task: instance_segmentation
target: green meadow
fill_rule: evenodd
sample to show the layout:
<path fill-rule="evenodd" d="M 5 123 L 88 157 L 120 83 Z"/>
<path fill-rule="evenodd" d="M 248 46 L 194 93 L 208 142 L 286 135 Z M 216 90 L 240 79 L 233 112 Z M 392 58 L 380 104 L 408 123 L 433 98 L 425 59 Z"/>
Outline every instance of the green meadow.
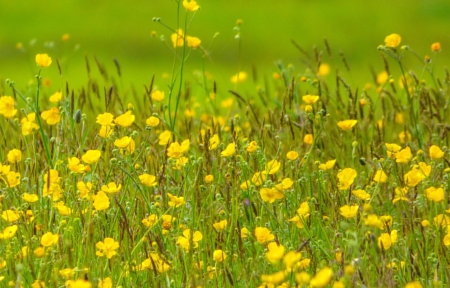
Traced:
<path fill-rule="evenodd" d="M 450 116 L 449 27 L 450 4 L 446 1 L 206 1 L 180 0 L 94 1 L 5 2 L 0 4 L 0 151 L 0 287 L 69 287 L 73 288 L 148 287 L 448 287 L 450 283 Z"/>

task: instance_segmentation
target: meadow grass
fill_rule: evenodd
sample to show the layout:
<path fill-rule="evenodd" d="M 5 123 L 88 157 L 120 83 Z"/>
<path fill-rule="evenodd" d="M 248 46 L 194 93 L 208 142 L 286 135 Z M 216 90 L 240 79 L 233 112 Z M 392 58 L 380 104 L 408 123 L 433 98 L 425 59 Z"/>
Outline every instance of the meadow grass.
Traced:
<path fill-rule="evenodd" d="M 323 49 L 305 50 L 294 42 L 303 60 L 304 71 L 277 61 L 277 72 L 268 77 L 258 77 L 260 70 L 244 71 L 239 67 L 228 83 L 218 82 L 207 71 L 208 48 L 188 32 L 196 12 L 196 1 L 178 1 L 176 29 L 158 18 L 153 19 L 171 31 L 171 48 L 174 54 L 172 72 L 164 79 L 154 77 L 140 90 L 123 85 L 120 62 L 116 60 L 114 70 L 108 69 L 96 58 L 85 57 L 87 83 L 77 89 L 63 81 L 64 69 L 57 60 L 44 53 L 36 55 L 36 79 L 27 85 L 8 79 L 0 85 L 1 166 L 0 283 L 6 287 L 395 287 L 445 287 L 449 285 L 450 210 L 448 197 L 450 165 L 448 152 L 450 123 L 448 112 L 450 76 L 448 71 L 433 71 L 441 48 L 438 42 L 431 46 L 430 57 L 419 57 L 409 46 L 401 46 L 401 36 L 390 34 L 378 48 L 384 70 L 354 88 L 344 76 L 350 68 L 344 54 L 335 52 L 325 40 Z M 48 86 L 46 72 L 57 66 L 61 82 L 58 91 Z M 196 77 L 186 76 L 186 66 L 195 52 L 201 55 Z M 405 55 L 417 56 L 421 71 L 409 70 L 402 61 Z M 334 67 L 324 62 L 337 53 L 341 62 Z M 238 21 L 235 28 L 237 37 L 242 23 Z"/>

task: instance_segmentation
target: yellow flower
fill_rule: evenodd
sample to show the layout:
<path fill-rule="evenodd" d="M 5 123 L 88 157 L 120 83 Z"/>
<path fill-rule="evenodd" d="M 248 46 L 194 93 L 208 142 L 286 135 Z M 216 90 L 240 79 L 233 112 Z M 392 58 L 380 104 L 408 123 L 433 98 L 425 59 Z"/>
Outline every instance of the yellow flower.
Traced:
<path fill-rule="evenodd" d="M 291 251 L 289 251 L 283 258 L 283 263 L 284 263 L 287 270 L 290 271 L 294 268 L 297 263 L 301 260 L 302 256 L 301 252 Z"/>
<path fill-rule="evenodd" d="M 258 288 L 263 288 L 274 287 L 279 284 L 285 280 L 287 274 L 286 271 L 281 271 L 271 274 L 262 274 L 261 277 L 261 281 L 264 283 Z M 280 286 L 276 286 L 278 288 L 283 288 L 288 286 L 281 285 Z"/>
<path fill-rule="evenodd" d="M 445 189 L 441 188 L 430 187 L 426 189 L 426 196 L 428 199 L 429 200 L 437 203 L 442 201 L 445 199 L 445 195 L 444 190 Z"/>
<path fill-rule="evenodd" d="M 46 54 L 37 54 L 35 58 L 35 60 L 38 66 L 40 66 L 42 68 L 50 66 L 50 65 L 52 62 L 51 58 Z"/>
<path fill-rule="evenodd" d="M 331 268 L 327 267 L 325 267 L 318 271 L 315 275 L 310 281 L 310 287 L 314 287 L 321 288 L 326 286 L 330 283 L 333 276 L 333 272 Z"/>
<path fill-rule="evenodd" d="M 121 184 L 117 185 L 116 183 L 112 182 L 111 182 L 106 185 L 104 185 L 101 187 L 101 191 L 111 194 L 113 194 L 119 192 L 122 187 Z"/>
<path fill-rule="evenodd" d="M 310 217 L 309 216 L 309 214 L 302 216 L 297 215 L 292 218 L 291 217 L 288 221 L 296 224 L 296 227 L 301 229 L 305 227 L 306 222 L 306 218 Z"/>
<path fill-rule="evenodd" d="M 73 277 L 75 273 L 75 269 L 67 268 L 65 269 L 59 270 L 59 276 L 60 274 L 63 278 L 67 279 L 69 279 L 73 278 Z"/>
<path fill-rule="evenodd" d="M 193 248 L 197 248 L 198 246 L 198 242 L 202 240 L 203 236 L 201 232 L 199 231 L 195 231 L 193 235 L 191 235 L 191 229 L 187 229 L 183 231 L 183 236 L 179 236 L 176 245 L 180 246 L 186 250 L 187 252 L 191 247 L 191 243 L 193 244 Z"/>
<path fill-rule="evenodd" d="M 450 233 L 448 233 L 444 236 L 443 240 L 443 244 L 446 246 L 450 246 Z"/>
<path fill-rule="evenodd" d="M 99 211 L 102 210 L 108 209 L 110 205 L 110 202 L 108 197 L 103 191 L 99 191 L 95 197 L 93 205 L 95 209 Z"/>
<path fill-rule="evenodd" d="M 306 134 L 303 139 L 303 141 L 305 144 L 312 145 L 314 140 L 314 138 L 312 134 Z"/>
<path fill-rule="evenodd" d="M 450 217 L 446 215 L 442 214 L 439 214 L 433 218 L 433 224 L 438 227 L 443 227 L 450 226 Z"/>
<path fill-rule="evenodd" d="M 357 120 L 343 120 L 345 121 L 340 121 L 337 123 L 338 127 L 344 131 L 348 131 L 352 130 L 353 127 L 357 124 Z"/>
<path fill-rule="evenodd" d="M 189 160 L 187 157 L 180 157 L 180 158 L 176 160 L 175 165 L 176 166 L 172 167 L 173 169 L 177 170 L 181 170 L 186 164 Z"/>
<path fill-rule="evenodd" d="M 414 169 L 412 169 L 404 175 L 404 180 L 405 184 L 409 187 L 414 187 L 418 185 L 422 180 L 426 178 L 426 177 L 423 172 L 422 172 L 418 169 L 412 168 Z"/>
<path fill-rule="evenodd" d="M 286 155 L 287 159 L 288 159 L 292 161 L 296 160 L 299 156 L 299 153 L 295 151 L 289 151 Z"/>
<path fill-rule="evenodd" d="M 112 288 L 113 286 L 112 279 L 109 277 L 99 280 L 98 287 L 99 288 Z"/>
<path fill-rule="evenodd" d="M 40 244 L 44 247 L 50 247 L 55 245 L 58 244 L 59 239 L 59 235 L 58 234 L 54 234 L 50 232 L 48 232 L 41 236 Z"/>
<path fill-rule="evenodd" d="M 228 144 L 225 150 L 222 151 L 221 154 L 222 157 L 230 157 L 232 156 L 236 153 L 236 149 L 235 144 L 233 141 L 232 143 Z"/>
<path fill-rule="evenodd" d="M 204 179 L 205 183 L 209 184 L 213 182 L 214 180 L 214 176 L 210 174 L 208 175 L 206 175 Z"/>
<path fill-rule="evenodd" d="M 257 240 L 260 244 L 263 244 L 267 242 L 272 241 L 275 237 L 268 228 L 264 227 L 256 227 L 254 233 Z"/>
<path fill-rule="evenodd" d="M 227 257 L 227 256 L 224 251 L 219 249 L 220 250 L 214 250 L 213 255 L 213 260 L 216 262 L 223 262 Z"/>
<path fill-rule="evenodd" d="M 158 216 L 155 214 L 151 214 L 153 215 L 150 215 L 146 218 L 145 218 L 140 222 L 147 227 L 149 227 L 149 228 L 153 226 L 158 220 Z"/>
<path fill-rule="evenodd" d="M 401 150 L 397 153 L 395 154 L 396 162 L 399 163 L 407 163 L 412 157 L 412 155 L 410 147 L 406 147 L 406 148 Z"/>
<path fill-rule="evenodd" d="M 114 120 L 115 124 L 116 124 L 122 127 L 128 127 L 132 125 L 135 119 L 135 115 L 132 114 L 132 111 L 127 111 L 127 112 L 119 116 Z"/>
<path fill-rule="evenodd" d="M 114 118 L 113 114 L 106 112 L 102 114 L 99 114 L 96 119 L 96 123 L 101 125 L 104 126 L 114 126 L 113 122 Z"/>
<path fill-rule="evenodd" d="M 15 235 L 17 231 L 18 227 L 17 225 L 13 225 L 5 228 L 1 234 L 0 232 L 0 239 L 9 239 L 15 236 Z"/>
<path fill-rule="evenodd" d="M 141 271 L 145 269 L 155 270 L 159 273 L 163 273 L 170 270 L 171 266 L 162 258 L 156 253 L 149 253 L 150 257 L 145 260 L 138 266 L 137 271 Z"/>
<path fill-rule="evenodd" d="M 110 137 L 113 131 L 113 126 L 104 126 L 102 125 L 99 132 L 99 136 L 102 138 L 106 138 Z"/>
<path fill-rule="evenodd" d="M 4 96 L 0 97 L 0 114 L 4 116 L 5 118 L 9 119 L 15 116 L 17 112 L 17 109 L 13 109 L 15 108 L 15 102 L 13 97 L 9 96 Z"/>
<path fill-rule="evenodd" d="M 370 200 L 370 194 L 368 194 L 365 190 L 359 189 L 354 189 L 356 190 L 352 190 L 352 194 L 358 198 L 358 199 L 365 200 Z M 380 169 L 379 171 L 381 171 Z"/>
<path fill-rule="evenodd" d="M 54 125 L 60 122 L 61 118 L 60 112 L 58 108 L 57 107 L 53 107 L 48 110 L 42 112 L 41 115 L 42 119 L 46 121 L 48 125 Z"/>
<path fill-rule="evenodd" d="M 406 288 L 423 288 L 422 284 L 418 281 L 411 281 L 413 282 L 409 282 L 403 287 Z"/>
<path fill-rule="evenodd" d="M 239 72 L 235 75 L 231 77 L 231 82 L 236 84 L 239 83 L 243 82 L 247 79 L 247 75 L 248 76 L 246 72 L 241 72 L 243 71 Z"/>
<path fill-rule="evenodd" d="M 438 42 L 434 43 L 431 45 L 431 50 L 434 52 L 440 52 L 441 50 L 441 44 Z"/>
<path fill-rule="evenodd" d="M 358 212 L 358 205 L 354 205 L 350 206 L 349 205 L 345 205 L 341 207 L 340 208 L 340 214 L 346 218 L 351 218 L 355 217 L 357 212 Z"/>
<path fill-rule="evenodd" d="M 152 116 L 150 116 L 150 117 L 146 119 L 146 124 L 151 127 L 155 127 L 159 125 L 160 121 L 158 117 Z"/>
<path fill-rule="evenodd" d="M 18 219 L 19 221 L 20 215 L 18 213 L 12 210 L 4 210 L 2 213 L 1 217 L 6 221 L 12 223 L 17 221 Z"/>
<path fill-rule="evenodd" d="M 351 168 L 346 168 L 337 174 L 339 181 L 338 186 L 340 191 L 341 190 L 345 190 L 349 188 L 353 183 L 355 178 L 356 178 L 357 174 L 356 170 L 355 170 Z"/>
<path fill-rule="evenodd" d="M 279 161 L 275 160 L 270 160 L 266 165 L 266 167 L 265 171 L 270 175 L 277 173 L 280 168 L 281 165 Z"/>
<path fill-rule="evenodd" d="M 284 246 L 275 242 L 272 242 L 268 244 L 267 249 L 268 247 L 268 252 L 266 252 L 265 256 L 268 261 L 273 264 L 278 263 L 283 257 L 285 253 L 285 249 L 286 250 Z"/>
<path fill-rule="evenodd" d="M 368 226 L 369 227 L 376 227 L 380 229 L 382 229 L 384 228 L 384 224 L 383 223 L 377 215 L 373 214 L 369 214 L 364 220 L 364 225 Z"/>
<path fill-rule="evenodd" d="M 282 190 L 287 190 L 291 188 L 294 183 L 290 178 L 284 178 L 281 183 L 281 184 L 277 185 L 277 189 L 281 188 Z M 279 186 L 281 185 L 281 187 Z"/>
<path fill-rule="evenodd" d="M 258 148 L 259 147 L 256 141 L 251 141 L 248 145 L 246 151 L 247 149 L 247 152 L 251 153 L 255 152 Z"/>
<path fill-rule="evenodd" d="M 252 177 L 251 181 L 255 186 L 259 186 L 263 184 L 266 181 L 267 177 L 267 172 L 265 171 L 258 171 L 257 173 L 256 171 Z"/>
<path fill-rule="evenodd" d="M 386 149 L 387 147 L 387 152 L 388 156 L 392 158 L 396 158 L 396 153 L 400 151 L 402 147 L 394 143 L 385 143 Z"/>
<path fill-rule="evenodd" d="M 220 143 L 220 140 L 218 134 L 214 134 L 209 140 L 209 144 L 208 144 L 209 146 L 208 147 L 210 151 L 216 149 Z"/>
<path fill-rule="evenodd" d="M 80 160 L 76 157 L 70 157 L 69 159 L 68 157 L 68 162 L 67 166 L 72 172 L 79 173 L 84 173 L 86 170 L 86 166 L 80 163 Z"/>
<path fill-rule="evenodd" d="M 240 236 L 243 240 L 244 239 L 249 237 L 250 235 L 250 231 L 245 227 L 243 227 L 242 229 L 241 227 Z"/>
<path fill-rule="evenodd" d="M 33 131 L 39 129 L 39 127 L 35 122 L 35 113 L 29 113 L 26 117 L 22 118 L 21 122 L 22 126 L 22 135 L 25 136 L 32 134 Z"/>
<path fill-rule="evenodd" d="M 188 151 L 190 147 L 190 140 L 188 139 L 181 143 L 181 145 L 177 142 L 175 142 L 171 143 L 171 144 L 167 150 L 167 156 L 171 158 L 177 159 L 181 157 L 184 153 Z"/>
<path fill-rule="evenodd" d="M 88 164 L 93 164 L 97 162 L 101 156 L 101 151 L 99 150 L 89 150 L 81 157 L 83 161 L 84 162 Z"/>
<path fill-rule="evenodd" d="M 299 284 L 303 284 L 305 285 L 309 283 L 311 279 L 311 277 L 307 272 L 303 271 L 299 273 L 296 273 L 295 276 L 295 281 Z"/>
<path fill-rule="evenodd" d="M 189 11 L 193 12 L 198 10 L 200 8 L 196 1 L 192 0 L 183 0 L 183 5 L 186 10 Z"/>
<path fill-rule="evenodd" d="M 336 160 L 334 159 L 332 160 L 330 160 L 325 163 L 326 164 L 321 164 L 319 165 L 319 169 L 324 171 L 329 170 L 333 168 L 336 162 Z"/>
<path fill-rule="evenodd" d="M 12 164 L 20 162 L 22 158 L 22 152 L 20 150 L 16 149 L 13 149 L 9 151 L 7 155 L 8 161 L 8 162 Z"/>
<path fill-rule="evenodd" d="M 31 203 L 37 202 L 39 199 L 38 195 L 34 194 L 24 193 L 22 197 L 26 202 Z"/>
<path fill-rule="evenodd" d="M 168 144 L 171 139 L 172 135 L 172 134 L 169 130 L 165 130 L 160 134 L 158 138 L 159 138 L 159 145 L 163 145 L 163 146 Z"/>
<path fill-rule="evenodd" d="M 377 170 L 373 178 L 373 181 L 380 183 L 384 183 L 386 182 L 388 177 L 387 176 L 384 171 L 380 169 L 381 170 Z"/>
<path fill-rule="evenodd" d="M 384 39 L 386 47 L 394 48 L 398 46 L 400 44 L 401 40 L 401 36 L 397 34 L 391 34 L 387 36 L 386 35 L 385 41 Z"/>
<path fill-rule="evenodd" d="M 178 47 L 182 47 L 184 44 L 184 34 L 182 29 L 178 29 L 176 32 L 171 35 L 171 38 L 173 45 L 174 48 Z"/>
<path fill-rule="evenodd" d="M 174 207 L 178 207 L 184 204 L 185 204 L 185 202 L 184 197 L 180 197 L 170 194 L 172 193 L 167 193 L 168 197 L 169 197 L 170 201 L 168 202 L 169 206 Z"/>
<path fill-rule="evenodd" d="M 152 100 L 157 102 L 161 102 L 163 101 L 165 96 L 164 91 L 157 90 L 151 94 L 151 98 Z"/>
<path fill-rule="evenodd" d="M 199 47 L 201 43 L 201 40 L 199 38 L 195 37 L 187 36 L 186 38 L 187 46 L 191 48 L 195 49 Z"/>
<path fill-rule="evenodd" d="M 260 195 L 262 200 L 265 202 L 272 203 L 276 201 L 274 200 L 280 200 L 284 198 L 284 193 L 281 191 L 275 188 L 262 188 L 260 191 Z"/>
<path fill-rule="evenodd" d="M 156 182 L 156 178 L 155 176 L 150 174 L 145 173 L 139 176 L 140 183 L 144 185 L 150 187 L 156 186 L 158 183 Z"/>
<path fill-rule="evenodd" d="M 437 160 L 443 157 L 444 156 L 444 152 L 437 146 L 436 145 L 432 145 L 429 149 L 429 152 L 430 156 L 433 160 Z"/>
<path fill-rule="evenodd" d="M 228 223 L 226 219 L 224 220 L 223 220 L 219 222 L 213 224 L 213 227 L 219 232 L 223 231 L 227 226 L 227 222 Z"/>
<path fill-rule="evenodd" d="M 410 140 L 412 140 L 411 134 L 408 132 L 403 131 L 401 132 L 400 132 L 398 136 L 399 138 L 400 143 L 404 144 L 405 143 Z"/>
<path fill-rule="evenodd" d="M 320 97 L 318 96 L 306 95 L 302 97 L 303 102 L 305 102 L 307 104 L 311 105 L 317 102 L 318 101 Z"/>
<path fill-rule="evenodd" d="M 81 181 L 80 181 L 78 182 L 77 182 L 76 186 L 80 194 L 78 195 L 82 198 L 85 198 L 90 195 L 89 194 L 92 188 L 92 183 L 90 182 L 85 183 Z"/>
<path fill-rule="evenodd" d="M 113 238 L 107 237 L 106 237 L 103 242 L 101 241 L 97 242 L 96 245 L 97 250 L 95 254 L 100 257 L 106 256 L 109 260 L 110 259 L 115 255 L 118 253 L 114 250 L 117 250 L 119 247 L 119 243 L 114 240 Z"/>
<path fill-rule="evenodd" d="M 62 98 L 62 93 L 58 91 L 59 92 L 56 92 L 50 96 L 49 101 L 53 103 L 55 103 L 59 102 Z"/>
<path fill-rule="evenodd" d="M 12 171 L 9 171 L 6 175 L 6 180 L 5 178 L 1 178 L 10 188 L 15 187 L 19 185 L 21 181 L 20 178 L 20 173 Z"/>
<path fill-rule="evenodd" d="M 394 243 L 397 241 L 397 232 L 396 230 L 392 230 L 390 234 L 388 233 L 382 233 L 378 238 L 378 246 L 381 250 L 381 248 L 384 250 L 388 250 L 392 245 Z"/>

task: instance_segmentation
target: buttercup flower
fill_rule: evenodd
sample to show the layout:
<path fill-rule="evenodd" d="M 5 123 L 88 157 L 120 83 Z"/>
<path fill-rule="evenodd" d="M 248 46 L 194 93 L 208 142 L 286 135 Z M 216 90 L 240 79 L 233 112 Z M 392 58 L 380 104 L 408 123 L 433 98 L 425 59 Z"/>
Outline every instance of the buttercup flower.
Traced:
<path fill-rule="evenodd" d="M 46 232 L 41 238 L 41 240 L 40 242 L 43 247 L 48 247 L 53 246 L 57 244 L 59 240 L 59 236 L 58 234 L 54 234 L 50 232 Z"/>
<path fill-rule="evenodd" d="M 201 232 L 199 231 L 195 231 L 192 236 L 191 233 L 191 229 L 187 229 L 183 231 L 183 236 L 179 236 L 177 241 L 176 243 L 177 245 L 182 247 L 183 248 L 187 251 L 191 248 L 191 243 L 193 244 L 193 248 L 197 248 L 198 246 L 198 242 L 202 240 L 203 236 Z"/>
<path fill-rule="evenodd" d="M 400 44 L 401 40 L 401 36 L 397 34 L 391 34 L 387 36 L 386 36 L 385 40 L 385 44 L 386 46 L 391 48 L 395 48 Z"/>
<path fill-rule="evenodd" d="M 254 233 L 257 240 L 260 244 L 263 244 L 270 241 L 274 239 L 275 237 L 268 228 L 264 227 L 256 227 Z"/>
<path fill-rule="evenodd" d="M 199 38 L 195 37 L 187 36 L 186 38 L 187 46 L 194 49 L 199 47 L 201 43 L 201 40 Z"/>
<path fill-rule="evenodd" d="M 57 107 L 53 107 L 48 110 L 42 112 L 41 115 L 42 119 L 46 121 L 48 125 L 54 125 L 60 122 L 61 118 L 60 112 L 58 108 Z"/>
<path fill-rule="evenodd" d="M 35 60 L 38 66 L 40 66 L 42 68 L 50 66 L 51 62 L 52 64 L 52 59 L 46 54 L 37 54 L 35 58 Z"/>
<path fill-rule="evenodd" d="M 173 45 L 174 48 L 178 47 L 182 47 L 184 44 L 184 34 L 182 29 L 178 29 L 176 32 L 171 35 L 171 38 Z"/>
<path fill-rule="evenodd" d="M 340 121 L 337 123 L 338 127 L 344 131 L 349 131 L 357 124 L 357 120 L 343 120 L 345 121 Z"/>
<path fill-rule="evenodd" d="M 235 147 L 235 143 L 234 142 L 229 144 L 228 144 L 225 150 L 222 151 L 221 154 L 222 157 L 230 157 L 234 155 L 236 151 Z"/>
<path fill-rule="evenodd" d="M 110 259 L 115 255 L 118 253 L 114 250 L 117 250 L 119 247 L 119 243 L 114 240 L 113 238 L 107 237 L 102 241 L 97 242 L 96 247 L 97 248 L 96 255 L 100 257 L 106 256 L 109 260 Z"/>
<path fill-rule="evenodd" d="M 9 119 L 15 116 L 17 112 L 17 109 L 13 109 L 15 108 L 15 102 L 13 97 L 9 96 L 4 96 L 0 97 L 0 115 L 2 115 L 6 118 Z"/>
<path fill-rule="evenodd" d="M 436 145 L 432 145 L 429 149 L 429 153 L 430 157 L 434 160 L 437 160 L 443 157 L 444 156 L 444 152 L 437 146 Z"/>
<path fill-rule="evenodd" d="M 194 0 L 183 0 L 183 4 L 184 8 L 188 11 L 194 12 L 198 10 L 200 8 L 196 1 Z"/>

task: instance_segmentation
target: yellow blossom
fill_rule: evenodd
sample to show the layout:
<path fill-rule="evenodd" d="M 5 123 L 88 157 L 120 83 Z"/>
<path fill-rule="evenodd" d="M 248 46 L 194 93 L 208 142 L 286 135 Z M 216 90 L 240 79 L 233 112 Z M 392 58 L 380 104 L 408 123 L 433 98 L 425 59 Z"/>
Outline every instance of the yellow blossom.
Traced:
<path fill-rule="evenodd" d="M 112 279 L 110 277 L 106 277 L 108 278 L 100 279 L 98 284 L 98 288 L 112 288 L 113 286 Z"/>
<path fill-rule="evenodd" d="M 141 175 L 140 174 L 139 179 L 141 183 L 142 184 L 148 187 L 152 187 L 157 185 L 156 178 L 155 176 L 150 174 L 145 173 Z"/>
<path fill-rule="evenodd" d="M 178 47 L 182 47 L 184 44 L 184 34 L 182 29 L 178 29 L 176 32 L 171 35 L 171 39 L 174 48 Z"/>
<path fill-rule="evenodd" d="M 101 151 L 99 150 L 89 150 L 81 157 L 83 161 L 84 162 L 88 164 L 92 164 L 96 163 L 99 159 L 101 155 Z"/>
<path fill-rule="evenodd" d="M 171 139 L 172 135 L 172 134 L 169 130 L 165 130 L 160 134 L 158 138 L 159 140 L 159 145 L 163 145 L 163 146 L 168 144 Z"/>
<path fill-rule="evenodd" d="M 196 231 L 191 235 L 191 229 L 187 229 L 183 231 L 183 236 L 179 236 L 176 245 L 180 246 L 183 248 L 187 251 L 191 248 L 191 243 L 193 244 L 193 248 L 197 248 L 198 246 L 198 242 L 202 240 L 203 239 L 203 235 L 200 231 Z"/>
<path fill-rule="evenodd" d="M 226 219 L 224 220 L 223 220 L 219 222 L 213 224 L 213 227 L 219 232 L 223 231 L 227 226 L 228 223 Z"/>
<path fill-rule="evenodd" d="M 119 243 L 114 240 L 113 238 L 107 237 L 103 240 L 105 241 L 100 241 L 96 243 L 96 247 L 97 251 L 96 250 L 96 255 L 100 257 L 105 256 L 109 259 L 110 259 L 115 255 L 118 253 L 114 250 L 117 250 L 119 247 Z"/>
<path fill-rule="evenodd" d="M 4 96 L 0 97 L 0 115 L 2 115 L 6 118 L 9 119 L 15 116 L 17 112 L 17 109 L 13 109 L 15 108 L 15 102 L 13 97 L 9 96 Z"/>
<path fill-rule="evenodd" d="M 236 153 L 236 149 L 235 144 L 233 141 L 232 143 L 228 144 L 225 150 L 222 151 L 221 154 L 222 157 L 230 157 L 232 156 Z"/>
<path fill-rule="evenodd" d="M 235 75 L 231 77 L 231 82 L 236 84 L 239 83 L 243 82 L 247 79 L 247 75 L 248 76 L 246 72 L 241 72 L 243 71 L 239 72 Z"/>
<path fill-rule="evenodd" d="M 401 36 L 397 34 L 391 34 L 387 36 L 386 36 L 384 41 L 386 46 L 391 48 L 395 48 L 400 44 L 401 40 Z"/>
<path fill-rule="evenodd" d="M 110 113 L 106 112 L 102 114 L 99 114 L 96 119 L 96 123 L 101 125 L 104 126 L 114 126 L 113 122 L 114 118 L 114 115 Z"/>
<path fill-rule="evenodd" d="M 219 137 L 218 134 L 214 134 L 209 140 L 208 147 L 210 151 L 216 149 L 220 143 Z"/>
<path fill-rule="evenodd" d="M 52 59 L 46 54 L 37 54 L 35 58 L 35 60 L 38 66 L 40 66 L 42 68 L 50 66 L 51 62 L 52 64 Z"/>
<path fill-rule="evenodd" d="M 271 263 L 273 264 L 277 263 L 282 260 L 286 250 L 284 246 L 280 244 L 275 242 L 272 242 L 267 245 L 268 250 L 265 255 L 266 259 Z"/>
<path fill-rule="evenodd" d="M 111 182 L 106 185 L 104 185 L 101 187 L 101 191 L 111 194 L 113 194 L 119 192 L 122 187 L 122 185 L 121 184 L 117 185 L 116 183 L 112 182 Z"/>
<path fill-rule="evenodd" d="M 59 236 L 58 234 L 54 234 L 50 232 L 46 232 L 41 238 L 40 243 L 43 247 L 49 247 L 53 246 L 57 244 L 59 240 Z"/>
<path fill-rule="evenodd" d="M 20 162 L 22 159 L 22 152 L 19 150 L 17 149 L 13 149 L 9 151 L 7 155 L 8 162 L 12 164 Z"/>
<path fill-rule="evenodd" d="M 299 153 L 295 151 L 289 151 L 286 155 L 287 159 L 292 161 L 296 160 L 299 156 Z"/>
<path fill-rule="evenodd" d="M 154 101 L 158 102 L 162 102 L 164 100 L 165 96 L 164 91 L 157 90 L 155 91 L 151 94 L 151 99 Z"/>
<path fill-rule="evenodd" d="M 381 248 L 384 250 L 388 250 L 392 245 L 394 243 L 397 241 L 397 232 L 396 230 L 392 230 L 390 234 L 388 233 L 382 233 L 378 238 L 378 246 L 381 250 Z"/>
<path fill-rule="evenodd" d="M 264 227 L 256 227 L 254 233 L 257 240 L 260 244 L 263 244 L 270 241 L 274 239 L 275 237 L 268 228 Z"/>
<path fill-rule="evenodd" d="M 155 214 L 151 214 L 153 215 L 149 215 L 146 219 L 145 217 L 141 222 L 144 226 L 148 227 L 152 227 L 158 220 L 158 216 Z"/>
<path fill-rule="evenodd" d="M 184 204 L 185 204 L 185 202 L 184 197 L 180 197 L 170 194 L 172 193 L 167 193 L 168 197 L 169 197 L 170 201 L 168 202 L 169 206 L 174 207 L 178 207 Z"/>
<path fill-rule="evenodd" d="M 444 152 L 437 146 L 436 145 L 432 145 L 429 149 L 429 153 L 430 157 L 434 160 L 437 160 L 443 157 L 444 156 Z"/>
<path fill-rule="evenodd" d="M 22 135 L 25 136 L 32 134 L 34 130 L 35 130 L 39 129 L 39 125 L 36 124 L 35 121 L 36 116 L 35 113 L 29 113 L 26 117 L 22 118 L 21 122 L 22 126 Z"/>
<path fill-rule="evenodd" d="M 246 149 L 247 151 L 247 152 L 251 153 L 255 152 L 258 148 L 259 147 L 256 141 L 251 141 L 248 145 Z"/>
<path fill-rule="evenodd" d="M 325 267 L 318 271 L 315 275 L 310 281 L 310 287 L 314 287 L 321 288 L 327 286 L 331 281 L 333 276 L 333 272 L 331 268 L 327 267 Z"/>
<path fill-rule="evenodd" d="M 19 221 L 20 215 L 18 213 L 12 210 L 4 210 L 2 213 L 1 217 L 6 221 L 12 223 L 17 221 L 18 219 Z"/>
<path fill-rule="evenodd" d="M 95 196 L 95 198 L 93 204 L 94 208 L 99 211 L 102 210 L 108 209 L 110 205 L 110 202 L 108 197 L 103 191 L 99 191 Z"/>
<path fill-rule="evenodd" d="M 205 183 L 209 184 L 213 182 L 214 180 L 214 176 L 210 174 L 209 174 L 207 175 L 206 175 L 204 179 Z"/>
<path fill-rule="evenodd" d="M 315 103 L 319 100 L 320 96 L 306 95 L 302 97 L 303 102 L 305 102 L 307 104 L 311 105 Z"/>
<path fill-rule="evenodd" d="M 62 93 L 58 91 L 59 92 L 56 92 L 50 96 L 49 101 L 53 103 L 55 103 L 59 102 L 62 98 Z"/>
<path fill-rule="evenodd" d="M 319 167 L 320 170 L 329 170 L 333 168 L 336 162 L 336 160 L 335 159 L 327 161 L 325 164 L 320 164 Z"/>
<path fill-rule="evenodd" d="M 60 112 L 58 108 L 57 107 L 53 107 L 48 110 L 42 112 L 41 115 L 42 119 L 46 121 L 48 125 L 54 125 L 60 122 L 61 118 Z"/>
<path fill-rule="evenodd" d="M 345 205 L 340 208 L 340 214 L 346 218 L 351 218 L 355 217 L 357 212 L 358 212 L 358 205 L 354 205 L 350 206 L 349 205 Z"/>
<path fill-rule="evenodd" d="M 356 190 L 352 190 L 352 194 L 358 198 L 358 199 L 365 200 L 370 200 L 370 196 L 371 197 L 369 193 L 368 194 L 365 190 L 359 189 L 354 189 Z M 381 171 L 380 169 L 379 171 Z"/>
<path fill-rule="evenodd" d="M 223 262 L 227 257 L 227 256 L 224 251 L 219 249 L 220 250 L 214 250 L 213 255 L 213 260 L 216 262 Z"/>
<path fill-rule="evenodd" d="M 9 239 L 15 236 L 18 229 L 18 227 L 17 225 L 13 225 L 5 228 L 1 234 L 0 232 L 0 239 Z"/>
<path fill-rule="evenodd" d="M 283 192 L 275 188 L 261 188 L 260 193 L 261 199 L 265 202 L 272 203 L 276 201 L 274 200 L 279 200 L 283 199 L 285 195 L 284 194 Z"/>
<path fill-rule="evenodd" d="M 150 117 L 146 119 L 146 124 L 151 127 L 155 127 L 159 125 L 160 121 L 158 117 L 152 116 L 150 116 Z"/>
<path fill-rule="evenodd" d="M 356 120 L 343 120 L 345 121 L 340 121 L 337 123 L 338 127 L 344 131 L 348 131 L 352 130 L 352 128 L 356 125 L 358 121 Z"/>
<path fill-rule="evenodd" d="M 441 186 L 441 188 L 429 187 L 428 189 L 427 187 L 425 194 L 428 199 L 429 200 L 437 203 L 442 201 L 445 199 L 445 195 L 444 190 Z"/>
<path fill-rule="evenodd" d="M 338 180 L 339 178 L 339 182 L 338 184 L 339 190 L 345 190 L 349 188 L 353 183 L 355 178 L 356 178 L 357 174 L 356 170 L 355 170 L 351 168 L 345 168 L 337 174 Z"/>
<path fill-rule="evenodd" d="M 196 1 L 194 0 L 183 0 L 183 4 L 184 8 L 188 11 L 194 12 L 198 10 L 200 8 Z"/>
<path fill-rule="evenodd" d="M 187 46 L 191 48 L 195 49 L 199 47 L 201 43 L 201 41 L 200 39 L 196 37 L 186 36 L 186 38 Z"/>
<path fill-rule="evenodd" d="M 386 173 L 383 170 L 379 169 L 381 170 L 377 170 L 373 178 L 373 181 L 380 183 L 384 183 L 386 182 L 388 177 L 387 177 Z"/>
<path fill-rule="evenodd" d="M 270 160 L 266 165 L 266 167 L 265 171 L 270 175 L 277 173 L 280 168 L 281 165 L 279 161 L 275 160 Z"/>
<path fill-rule="evenodd" d="M 314 138 L 312 134 L 306 134 L 303 139 L 303 142 L 308 145 L 312 145 L 314 140 Z"/>
<path fill-rule="evenodd" d="M 24 193 L 22 197 L 26 202 L 31 203 L 37 202 L 39 200 L 39 196 L 35 194 Z"/>
<path fill-rule="evenodd" d="M 436 42 L 431 45 L 431 50 L 434 52 L 440 52 L 441 50 L 441 44 L 438 42 Z"/>
<path fill-rule="evenodd" d="M 114 123 L 122 127 L 128 127 L 132 125 L 135 119 L 135 115 L 132 114 L 132 111 L 127 111 L 127 112 L 117 117 L 114 121 Z"/>

